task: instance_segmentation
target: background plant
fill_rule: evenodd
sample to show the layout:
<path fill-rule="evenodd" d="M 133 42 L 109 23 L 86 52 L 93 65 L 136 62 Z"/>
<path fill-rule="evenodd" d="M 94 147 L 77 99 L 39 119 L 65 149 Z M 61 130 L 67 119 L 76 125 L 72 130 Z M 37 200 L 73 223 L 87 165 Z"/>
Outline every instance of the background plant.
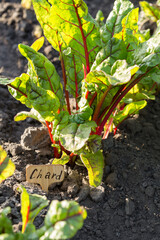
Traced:
<path fill-rule="evenodd" d="M 36 194 L 28 194 L 26 190 L 23 186 L 20 186 L 19 190 L 21 193 L 21 204 L 22 226 L 22 232 L 14 232 L 13 229 L 11 220 L 6 216 L 11 213 L 11 209 L 12 208 L 8 207 L 2 210 L 0 214 L 0 240 L 27 240 L 31 239 L 38 240 L 61 239 L 68 239 L 74 236 L 79 229 L 83 226 L 83 222 L 87 215 L 86 210 L 77 203 L 73 201 L 65 201 L 60 202 L 56 200 L 52 201 L 49 207 L 49 209 L 45 217 L 44 226 L 37 230 L 34 225 L 33 222 L 35 218 L 39 213 L 42 209 L 48 206 L 49 202 L 45 196 L 41 196 Z M 14 173 L 15 167 L 14 163 L 7 157 L 7 154 L 0 145 L 0 183 L 10 176 Z"/>
<path fill-rule="evenodd" d="M 156 4 L 152 4 L 145 1 L 141 1 L 140 4 L 141 8 L 144 13 L 146 18 L 152 20 L 150 21 L 157 22 L 159 19 L 160 21 L 160 1 L 158 0 L 157 0 Z"/>
<path fill-rule="evenodd" d="M 52 45 L 59 53 L 61 64 L 65 97 L 63 94 L 63 87 L 60 78 L 54 66 L 43 54 L 38 52 L 43 44 L 43 38 L 37 40 L 31 47 L 21 44 L 19 45 L 19 49 L 22 55 L 28 59 L 28 71 L 20 76 L 13 80 L 1 79 L 1 83 L 8 85 L 9 90 L 14 97 L 32 110 L 29 112 L 20 112 L 15 118 L 16 121 L 24 120 L 28 117 L 32 117 L 38 120 L 45 125 L 48 129 L 53 146 L 55 159 L 52 164 L 64 164 L 69 163 L 73 165 L 75 163 L 85 165 L 88 171 L 90 185 L 97 187 L 101 182 L 104 164 L 103 155 L 101 149 L 101 137 L 106 138 L 112 129 L 118 127 L 120 123 L 146 106 L 148 99 L 154 99 L 160 79 L 160 27 L 158 26 L 155 35 L 150 37 L 149 31 L 140 32 L 138 28 L 138 8 L 134 9 L 133 4 L 128 0 L 116 0 L 112 11 L 105 22 L 102 11 L 97 13 L 96 19 L 92 18 L 84 1 L 80 0 L 65 0 L 61 1 L 53 0 L 48 1 L 44 0 L 33 0 L 33 5 L 37 18 L 41 25 L 45 36 Z M 72 111 L 69 97 L 71 94 L 75 99 L 75 103 L 76 111 Z"/>

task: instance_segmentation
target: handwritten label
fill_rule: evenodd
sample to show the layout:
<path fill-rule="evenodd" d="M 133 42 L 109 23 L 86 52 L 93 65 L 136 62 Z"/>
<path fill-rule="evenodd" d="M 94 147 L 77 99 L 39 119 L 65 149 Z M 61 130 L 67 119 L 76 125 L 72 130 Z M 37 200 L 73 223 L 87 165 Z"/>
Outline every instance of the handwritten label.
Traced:
<path fill-rule="evenodd" d="M 63 181 L 64 177 L 64 167 L 61 165 L 28 165 L 26 168 L 26 180 L 31 183 L 37 183 L 41 185 L 43 191 L 48 192 L 48 188 L 50 184 Z"/>

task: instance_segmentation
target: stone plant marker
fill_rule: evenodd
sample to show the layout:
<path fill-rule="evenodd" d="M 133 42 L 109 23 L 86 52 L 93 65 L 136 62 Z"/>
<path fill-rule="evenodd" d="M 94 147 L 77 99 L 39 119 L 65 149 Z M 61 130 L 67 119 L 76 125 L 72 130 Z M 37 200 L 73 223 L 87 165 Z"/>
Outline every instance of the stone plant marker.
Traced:
<path fill-rule="evenodd" d="M 30 183 L 37 183 L 41 185 L 43 191 L 47 192 L 48 194 L 48 188 L 50 184 L 63 181 L 64 177 L 64 167 L 61 165 L 28 165 L 26 168 L 26 180 Z"/>

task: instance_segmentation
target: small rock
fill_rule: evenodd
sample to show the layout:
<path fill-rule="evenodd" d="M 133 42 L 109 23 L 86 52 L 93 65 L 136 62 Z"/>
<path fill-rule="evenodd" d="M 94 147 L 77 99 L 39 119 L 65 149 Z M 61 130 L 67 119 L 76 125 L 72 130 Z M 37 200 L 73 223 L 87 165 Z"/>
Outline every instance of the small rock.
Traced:
<path fill-rule="evenodd" d="M 47 56 L 53 51 L 53 47 L 50 45 L 49 45 L 45 47 L 44 50 L 45 55 L 47 55 Z"/>
<path fill-rule="evenodd" d="M 90 190 L 90 189 L 89 185 L 83 185 L 80 190 L 79 195 L 78 193 L 78 197 L 75 198 L 75 201 L 80 202 L 86 199 L 89 194 Z"/>
<path fill-rule="evenodd" d="M 22 147 L 26 150 L 34 150 L 46 147 L 50 145 L 51 145 L 51 143 L 48 132 L 47 128 L 42 126 L 43 127 L 29 127 L 26 129 L 21 137 L 21 143 Z"/>
<path fill-rule="evenodd" d="M 105 194 L 105 188 L 103 186 L 99 186 L 96 188 L 90 188 L 90 196 L 93 201 L 98 202 L 102 201 Z"/>
<path fill-rule="evenodd" d="M 43 156 L 48 156 L 46 155 L 51 156 L 52 152 L 51 149 L 47 148 L 43 148 L 39 149 L 35 151 L 40 157 Z"/>
<path fill-rule="evenodd" d="M 126 202 L 125 209 L 126 215 L 127 215 L 131 216 L 135 210 L 135 205 L 133 201 L 128 198 L 126 198 Z"/>
<path fill-rule="evenodd" d="M 10 152 L 12 155 L 13 156 L 14 156 L 18 155 L 22 153 L 22 148 L 20 144 L 16 144 L 12 143 L 14 144 L 10 144 L 9 148 Z"/>
<path fill-rule="evenodd" d="M 155 192 L 155 189 L 151 186 L 148 186 L 145 190 L 145 194 L 150 197 L 154 197 L 153 196 Z"/>
<path fill-rule="evenodd" d="M 67 191 L 68 185 L 70 184 L 68 179 L 64 179 L 63 184 L 62 182 L 61 190 L 63 191 Z"/>
<path fill-rule="evenodd" d="M 20 222 L 17 224 L 13 225 L 13 228 L 14 232 L 18 232 L 21 231 L 22 227 L 22 223 Z"/>
<path fill-rule="evenodd" d="M 106 179 L 106 183 L 114 187 L 116 187 L 118 182 L 117 174 L 114 172 L 112 173 L 110 173 Z"/>
<path fill-rule="evenodd" d="M 76 200 L 74 201 L 80 202 L 86 199 L 89 194 L 90 190 L 89 184 L 87 180 L 84 178 L 82 181 L 82 186 L 79 193 L 78 192 L 78 197 L 74 199 Z"/>
<path fill-rule="evenodd" d="M 17 170 L 15 170 L 14 175 L 15 179 L 20 182 L 22 182 L 26 180 L 25 175 L 21 172 Z"/>
<path fill-rule="evenodd" d="M 71 183 L 70 183 L 67 189 L 67 191 L 68 195 L 72 197 L 76 195 L 79 190 L 79 187 L 77 183 L 75 182 Z"/>

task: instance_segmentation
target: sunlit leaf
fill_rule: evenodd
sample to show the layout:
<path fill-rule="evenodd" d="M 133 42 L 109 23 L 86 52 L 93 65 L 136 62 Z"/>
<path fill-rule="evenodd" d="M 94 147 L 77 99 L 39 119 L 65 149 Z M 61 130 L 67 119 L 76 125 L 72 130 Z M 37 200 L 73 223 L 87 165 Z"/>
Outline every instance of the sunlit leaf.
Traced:
<path fill-rule="evenodd" d="M 14 163 L 7 157 L 7 154 L 5 150 L 3 150 L 3 149 L 0 145 L 0 183 L 2 183 L 5 179 L 9 177 L 14 173 L 15 167 Z"/>

